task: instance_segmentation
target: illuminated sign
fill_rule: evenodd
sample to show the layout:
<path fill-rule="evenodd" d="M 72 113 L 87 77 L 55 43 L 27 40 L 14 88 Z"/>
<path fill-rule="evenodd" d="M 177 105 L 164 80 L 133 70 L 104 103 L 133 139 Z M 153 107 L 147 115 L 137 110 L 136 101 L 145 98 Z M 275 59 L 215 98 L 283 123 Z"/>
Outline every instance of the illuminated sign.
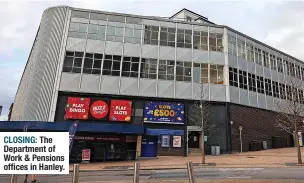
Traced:
<path fill-rule="evenodd" d="M 145 102 L 144 115 L 144 121 L 146 122 L 165 123 L 172 123 L 183 124 L 184 122 L 184 104 L 180 103 L 157 102 L 156 102 L 147 102 L 146 104 Z"/>
<path fill-rule="evenodd" d="M 97 101 L 96 101 L 92 104 L 90 108 L 90 112 L 93 117 L 97 119 L 101 119 L 106 117 L 108 113 L 109 109 L 108 105 L 105 101 L 99 100 Z"/>
<path fill-rule="evenodd" d="M 128 122 L 131 121 L 132 103 L 131 101 L 125 100 L 111 100 L 111 104 L 110 111 L 109 120 L 112 121 L 124 121 Z"/>
<path fill-rule="evenodd" d="M 72 97 L 68 97 L 68 99 L 67 103 L 65 107 L 65 119 L 84 119 L 84 120 L 88 119 L 88 113 L 90 102 L 90 98 Z"/>

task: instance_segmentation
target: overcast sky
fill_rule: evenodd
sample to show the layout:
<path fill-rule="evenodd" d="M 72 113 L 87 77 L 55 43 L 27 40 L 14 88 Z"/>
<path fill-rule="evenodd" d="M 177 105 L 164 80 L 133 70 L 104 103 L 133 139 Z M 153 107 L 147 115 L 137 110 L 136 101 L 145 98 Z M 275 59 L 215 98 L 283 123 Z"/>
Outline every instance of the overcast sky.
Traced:
<path fill-rule="evenodd" d="M 9 106 L 14 100 L 15 94 L 37 30 L 39 25 L 42 13 L 47 7 L 58 5 L 67 5 L 75 7 L 132 14 L 156 16 L 169 17 L 181 9 L 186 8 L 197 13 L 209 18 L 209 20 L 217 24 L 226 25 L 278 49 L 294 56 L 304 61 L 304 53 L 303 49 L 304 43 L 304 1 L 262 1 L 258 0 L 246 1 L 232 1 L 176 0 L 153 0 L 139 0 L 135 1 L 127 0 L 107 0 L 61 1 L 57 0 L 51 1 L 43 1 L 10 0 L 4 1 L 0 0 L 0 105 L 4 106 L 0 120 L 4 120 L 7 115 Z"/>

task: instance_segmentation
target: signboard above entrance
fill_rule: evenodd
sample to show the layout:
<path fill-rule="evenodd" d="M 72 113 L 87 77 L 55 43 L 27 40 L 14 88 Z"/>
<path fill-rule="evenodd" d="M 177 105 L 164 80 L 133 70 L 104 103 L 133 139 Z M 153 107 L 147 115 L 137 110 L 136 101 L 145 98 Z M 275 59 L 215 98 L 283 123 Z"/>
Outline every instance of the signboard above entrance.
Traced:
<path fill-rule="evenodd" d="M 65 107 L 65 119 L 81 119 L 85 120 L 88 119 L 88 113 L 90 102 L 90 98 L 71 97 L 68 97 L 68 99 L 67 103 Z"/>
<path fill-rule="evenodd" d="M 156 102 L 147 102 L 146 104 L 145 102 L 144 115 L 144 122 L 157 123 L 166 123 L 179 124 L 183 124 L 184 122 L 184 104 L 180 103 L 157 102 Z"/>

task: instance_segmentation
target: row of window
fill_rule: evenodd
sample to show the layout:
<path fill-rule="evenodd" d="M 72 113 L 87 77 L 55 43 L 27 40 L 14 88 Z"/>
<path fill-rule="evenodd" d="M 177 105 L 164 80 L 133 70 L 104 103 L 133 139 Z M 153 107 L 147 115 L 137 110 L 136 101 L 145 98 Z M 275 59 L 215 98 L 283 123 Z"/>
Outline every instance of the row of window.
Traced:
<path fill-rule="evenodd" d="M 141 78 L 157 79 L 162 80 L 173 80 L 180 81 L 191 82 L 193 77 L 193 82 L 201 83 L 200 82 L 206 83 L 221 84 L 225 83 L 224 82 L 223 75 L 223 66 L 219 65 L 198 63 L 193 63 L 184 61 L 164 60 L 160 60 L 149 58 L 130 57 L 117 55 L 105 55 L 94 53 L 86 53 L 85 56 L 83 52 L 71 52 L 67 51 L 64 62 L 63 72 L 77 73 L 81 73 L 88 74 L 117 76 L 128 77 L 137 77 L 140 75 Z"/>
<path fill-rule="evenodd" d="M 69 29 L 69 37 L 73 37 L 86 39 L 114 41 L 121 42 L 132 43 L 136 43 L 140 44 L 143 36 L 144 40 L 143 44 L 147 44 L 176 47 L 185 48 L 190 48 L 204 50 L 208 50 L 208 42 L 210 51 L 216 51 L 223 52 L 223 33 L 210 33 L 208 36 L 208 32 L 200 31 L 195 31 L 184 29 L 178 29 L 166 27 L 150 26 L 145 26 L 144 30 L 144 34 L 142 37 L 142 25 L 125 23 L 117 22 L 109 22 L 101 21 L 95 22 L 99 24 L 89 23 L 85 23 L 73 22 L 71 21 Z"/>
<path fill-rule="evenodd" d="M 270 53 L 267 51 L 255 47 L 251 44 L 235 38 L 235 37 L 229 35 L 228 38 L 228 52 L 231 54 L 244 59 L 251 62 L 254 62 L 265 67 L 269 68 L 282 73 L 304 80 L 304 66 L 302 67 L 294 63 L 295 61 L 287 56 L 283 56 L 279 54 L 277 55 Z"/>
<path fill-rule="evenodd" d="M 244 71 L 229 67 L 229 82 L 231 86 L 233 86 L 259 93 L 264 94 L 278 98 L 285 99 L 292 101 L 299 101 L 304 104 L 303 95 L 303 90 L 301 89 L 295 88 L 287 84 L 280 83 L 276 81 L 272 81 L 271 79 L 266 78 Z"/>

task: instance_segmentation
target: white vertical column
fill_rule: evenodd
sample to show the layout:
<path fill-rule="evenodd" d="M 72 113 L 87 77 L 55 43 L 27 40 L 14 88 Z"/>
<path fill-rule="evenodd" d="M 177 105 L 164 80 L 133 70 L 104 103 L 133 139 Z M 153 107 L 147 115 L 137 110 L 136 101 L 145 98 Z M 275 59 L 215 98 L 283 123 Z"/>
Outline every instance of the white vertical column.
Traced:
<path fill-rule="evenodd" d="M 68 33 L 70 20 L 71 14 L 71 9 L 70 11 L 68 7 L 67 12 L 68 10 L 67 16 L 65 21 L 65 25 L 63 33 L 61 45 L 60 52 L 58 59 L 58 63 L 56 75 L 54 85 L 51 103 L 48 120 L 49 122 L 53 122 L 55 120 L 55 116 L 56 108 L 58 97 L 58 92 L 60 85 L 62 72 L 65 54 L 67 41 L 68 37 Z"/>
<path fill-rule="evenodd" d="M 230 102 L 230 93 L 229 86 L 230 88 L 229 81 L 229 60 L 228 53 L 229 55 L 228 46 L 228 33 L 227 28 L 224 28 L 223 40 L 224 52 L 224 59 L 225 57 L 224 68 L 223 75 L 224 79 L 224 83 L 226 91 L 226 101 L 229 102 Z"/>

